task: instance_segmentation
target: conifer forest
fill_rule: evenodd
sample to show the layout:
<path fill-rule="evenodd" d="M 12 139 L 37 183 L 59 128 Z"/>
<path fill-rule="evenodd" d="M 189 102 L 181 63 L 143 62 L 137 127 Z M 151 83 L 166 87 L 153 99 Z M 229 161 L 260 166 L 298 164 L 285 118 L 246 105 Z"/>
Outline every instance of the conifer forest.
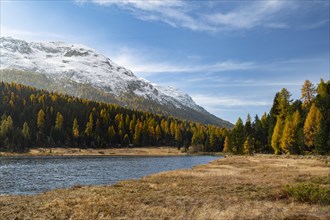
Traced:
<path fill-rule="evenodd" d="M 291 93 L 285 87 L 275 95 L 273 104 L 268 114 L 264 113 L 260 119 L 257 114 L 253 120 L 249 114 L 244 122 L 240 117 L 232 129 L 222 128 L 155 114 L 134 110 L 127 109 L 114 104 L 109 104 L 87 100 L 57 93 L 50 92 L 19 84 L 1 82 L 0 87 L 0 151 L 13 152 L 27 152 L 30 148 L 41 147 L 47 148 L 58 147 L 101 148 L 108 148 L 158 146 L 171 146 L 188 148 L 192 146 L 203 152 L 226 152 L 236 154 L 270 153 L 281 154 L 304 154 L 308 153 L 329 154 L 330 150 L 330 81 L 325 82 L 321 79 L 316 87 L 307 79 L 302 86 L 300 100 L 291 100 Z"/>

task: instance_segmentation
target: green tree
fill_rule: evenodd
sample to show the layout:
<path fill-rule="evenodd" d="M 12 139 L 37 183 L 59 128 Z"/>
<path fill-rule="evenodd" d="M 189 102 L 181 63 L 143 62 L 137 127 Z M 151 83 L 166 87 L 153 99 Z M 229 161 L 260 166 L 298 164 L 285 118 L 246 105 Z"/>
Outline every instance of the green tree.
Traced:
<path fill-rule="evenodd" d="M 244 127 L 243 122 L 241 118 L 238 118 L 238 119 L 231 133 L 231 141 L 232 147 L 231 149 L 233 153 L 238 154 L 242 154 L 243 152 L 243 146 L 245 139 L 244 131 Z"/>
<path fill-rule="evenodd" d="M 248 114 L 247 117 L 244 127 L 245 138 L 246 137 L 251 137 L 253 135 L 253 131 L 252 127 L 251 118 L 250 114 Z"/>

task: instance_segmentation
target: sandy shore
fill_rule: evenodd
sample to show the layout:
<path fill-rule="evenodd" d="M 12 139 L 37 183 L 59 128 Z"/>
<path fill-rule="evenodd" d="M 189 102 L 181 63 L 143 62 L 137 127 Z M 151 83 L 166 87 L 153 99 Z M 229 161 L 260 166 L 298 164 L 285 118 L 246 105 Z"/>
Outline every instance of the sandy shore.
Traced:
<path fill-rule="evenodd" d="M 131 180 L 123 181 L 111 186 L 78 186 L 68 189 L 62 189 L 31 196 L 0 196 L 0 219 L 325 219 L 330 219 L 330 203 L 323 203 L 298 200 L 287 193 L 286 187 L 298 184 L 312 184 L 317 187 L 322 187 L 329 196 L 330 186 L 330 157 L 290 158 L 260 155 L 252 157 L 236 156 L 217 160 L 205 165 L 198 166 L 190 170 L 180 170 L 161 173 L 153 175 L 137 180 Z"/>
<path fill-rule="evenodd" d="M 0 156 L 165 156 L 186 155 L 174 147 L 163 147 L 154 147 L 146 148 L 148 147 L 140 148 L 123 148 L 101 149 L 91 149 L 69 148 L 35 148 L 26 153 L 14 153 L 0 152 Z"/>

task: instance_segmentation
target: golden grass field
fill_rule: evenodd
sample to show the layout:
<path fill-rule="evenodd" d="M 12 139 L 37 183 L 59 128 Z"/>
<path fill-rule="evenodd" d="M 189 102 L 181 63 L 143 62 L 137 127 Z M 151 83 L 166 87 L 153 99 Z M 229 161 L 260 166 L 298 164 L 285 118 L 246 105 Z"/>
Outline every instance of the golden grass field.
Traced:
<path fill-rule="evenodd" d="M 330 157 L 294 157 L 289 158 L 282 156 L 257 155 L 249 157 L 241 156 L 232 156 L 216 160 L 206 165 L 201 165 L 189 170 L 180 170 L 161 173 L 145 177 L 141 179 L 123 181 L 111 186 L 76 186 L 69 189 L 61 189 L 30 196 L 0 196 L 0 219 L 288 219 L 330 219 L 330 205 L 314 202 L 300 201 L 288 195 L 284 189 L 287 184 L 292 185 L 303 183 L 312 183 L 327 190 L 328 196 L 330 184 Z"/>

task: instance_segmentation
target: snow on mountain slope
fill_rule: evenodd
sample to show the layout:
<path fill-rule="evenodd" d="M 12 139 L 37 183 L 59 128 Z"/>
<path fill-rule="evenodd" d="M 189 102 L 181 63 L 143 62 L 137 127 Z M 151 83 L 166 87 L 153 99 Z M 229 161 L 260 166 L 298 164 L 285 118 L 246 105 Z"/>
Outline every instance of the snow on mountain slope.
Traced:
<path fill-rule="evenodd" d="M 204 110 L 194 102 L 190 96 L 173 87 L 162 87 L 158 85 L 152 84 L 145 80 L 137 77 L 129 70 L 116 64 L 108 58 L 98 53 L 94 50 L 85 46 L 76 44 L 68 44 L 61 42 L 50 42 L 46 43 L 34 42 L 29 43 L 25 41 L 11 38 L 6 38 L 2 37 L 0 40 L 1 57 L 0 69 L 11 69 L 26 70 L 43 73 L 54 79 L 69 79 L 75 82 L 89 84 L 102 89 L 116 96 L 126 93 L 131 92 L 138 96 L 153 100 L 162 104 L 170 104 L 180 108 L 184 106 L 200 111 Z"/>

